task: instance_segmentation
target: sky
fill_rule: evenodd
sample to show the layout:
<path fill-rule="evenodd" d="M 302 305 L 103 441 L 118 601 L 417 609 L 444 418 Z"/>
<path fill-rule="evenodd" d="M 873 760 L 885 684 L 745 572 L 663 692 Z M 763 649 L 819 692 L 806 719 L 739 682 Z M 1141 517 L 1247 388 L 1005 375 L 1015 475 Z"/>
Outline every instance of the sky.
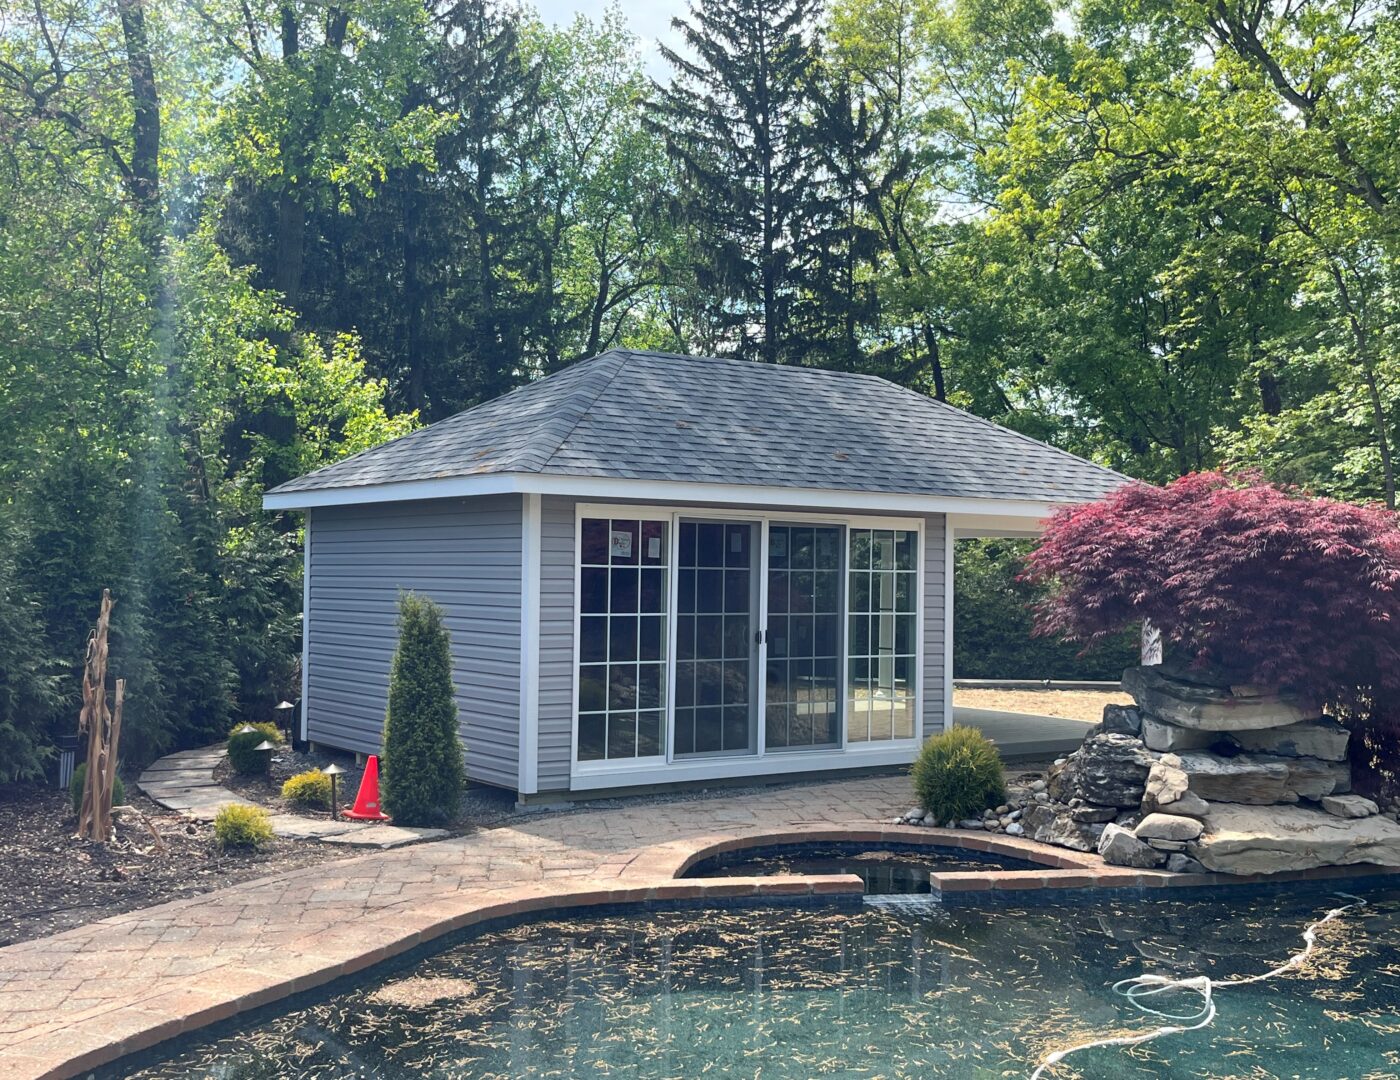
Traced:
<path fill-rule="evenodd" d="M 674 48 L 677 44 L 677 37 L 670 25 L 673 17 L 686 14 L 688 10 L 687 0 L 617 0 L 632 30 L 640 40 L 649 73 L 658 77 L 663 76 L 670 70 L 656 51 L 656 41 L 661 40 Z M 532 5 L 544 21 L 558 25 L 568 25 L 577 13 L 581 13 L 596 22 L 600 21 L 613 0 L 533 0 Z"/>

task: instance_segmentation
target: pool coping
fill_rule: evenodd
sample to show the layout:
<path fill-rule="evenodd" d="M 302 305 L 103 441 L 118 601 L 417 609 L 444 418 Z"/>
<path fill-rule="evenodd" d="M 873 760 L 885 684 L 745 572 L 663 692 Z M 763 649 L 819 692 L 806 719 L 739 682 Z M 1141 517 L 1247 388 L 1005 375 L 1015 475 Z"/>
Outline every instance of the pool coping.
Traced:
<path fill-rule="evenodd" d="M 151 1049 L 167 1041 L 359 973 L 457 932 L 491 923 L 604 907 L 770 901 L 849 904 L 864 894 L 862 879 L 850 874 L 691 878 L 679 876 L 701 860 L 743 849 L 815 842 L 862 843 L 941 848 L 1007 856 L 1036 863 L 1038 869 L 935 873 L 931 876 L 944 903 L 978 903 L 1013 897 L 1019 900 L 1126 889 L 1154 891 L 1282 884 L 1360 878 L 1400 878 L 1400 869 L 1367 864 L 1270 875 L 1181 874 L 1107 866 L 1095 855 L 1054 848 L 1021 838 L 907 826 L 792 825 L 770 830 L 716 834 L 644 847 L 611 877 L 595 876 L 499 889 L 466 897 L 441 896 L 393 914 L 390 936 L 350 956 L 328 958 L 316 953 L 288 955 L 222 973 L 217 986 L 180 986 L 133 1005 L 98 1007 L 35 1030 L 34 1038 L 10 1047 L 5 1054 L 6 1076 L 63 1080 Z M 91 1042 L 81 1049 L 74 1036 L 77 1023 Z"/>

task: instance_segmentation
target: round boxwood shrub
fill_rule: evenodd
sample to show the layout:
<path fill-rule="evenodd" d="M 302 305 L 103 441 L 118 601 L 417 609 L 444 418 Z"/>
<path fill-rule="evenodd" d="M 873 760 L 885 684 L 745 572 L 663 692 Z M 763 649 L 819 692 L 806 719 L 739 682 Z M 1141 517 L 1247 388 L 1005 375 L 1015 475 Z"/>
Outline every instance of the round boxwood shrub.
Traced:
<path fill-rule="evenodd" d="M 987 809 L 1003 801 L 1005 797 L 1003 766 L 997 749 L 980 731 L 971 727 L 957 726 L 926 741 L 912 769 L 913 784 L 919 805 L 933 813 L 939 824 L 980 816 Z"/>
<path fill-rule="evenodd" d="M 292 776 L 282 785 L 281 794 L 283 799 L 297 806 L 311 808 L 330 808 L 331 778 L 319 770 L 313 769 Z"/>
<path fill-rule="evenodd" d="M 87 763 L 82 763 L 76 767 L 70 781 L 69 790 L 74 813 L 80 813 L 83 790 L 87 772 Z M 113 806 L 125 804 L 125 791 L 123 782 L 119 775 L 115 775 L 113 785 Z"/>
<path fill-rule="evenodd" d="M 265 740 L 279 746 L 284 742 L 283 736 L 275 724 L 268 722 L 250 724 L 253 730 L 245 732 L 241 730 L 245 725 L 241 723 L 229 732 L 227 750 L 231 766 L 238 774 L 251 775 L 267 771 L 271 755 L 267 752 L 254 749 Z"/>
<path fill-rule="evenodd" d="M 242 804 L 229 804 L 220 809 L 214 820 L 214 835 L 219 846 L 224 849 L 257 849 L 271 842 L 274 836 L 268 812 L 260 807 Z"/>
<path fill-rule="evenodd" d="M 440 609 L 427 599 L 408 592 L 399 599 L 399 642 L 392 662 L 384 739 L 382 798 L 385 811 L 400 825 L 429 826 L 444 824 L 456 816 L 464 783 L 464 753 L 458 732 L 449 640 Z"/>

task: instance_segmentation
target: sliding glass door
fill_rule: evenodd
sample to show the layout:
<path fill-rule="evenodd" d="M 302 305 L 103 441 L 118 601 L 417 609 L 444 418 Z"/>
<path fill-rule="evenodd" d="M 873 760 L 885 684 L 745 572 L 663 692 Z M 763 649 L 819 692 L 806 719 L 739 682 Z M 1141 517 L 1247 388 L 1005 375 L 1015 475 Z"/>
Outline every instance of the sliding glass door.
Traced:
<path fill-rule="evenodd" d="M 842 527 L 774 522 L 769 526 L 767 552 L 767 654 L 765 699 L 765 747 L 776 751 L 840 746 L 840 663 L 842 651 Z"/>
<path fill-rule="evenodd" d="M 754 667 L 757 655 L 758 581 L 755 539 L 759 526 L 751 522 L 695 521 L 681 519 L 678 530 L 674 751 L 675 756 L 757 753 Z"/>
<path fill-rule="evenodd" d="M 584 765 L 663 764 L 668 761 L 875 747 L 917 738 L 919 678 L 920 531 L 889 521 L 857 518 L 835 523 L 756 515 L 746 520 L 652 508 L 600 507 L 579 518 L 576 761 Z"/>

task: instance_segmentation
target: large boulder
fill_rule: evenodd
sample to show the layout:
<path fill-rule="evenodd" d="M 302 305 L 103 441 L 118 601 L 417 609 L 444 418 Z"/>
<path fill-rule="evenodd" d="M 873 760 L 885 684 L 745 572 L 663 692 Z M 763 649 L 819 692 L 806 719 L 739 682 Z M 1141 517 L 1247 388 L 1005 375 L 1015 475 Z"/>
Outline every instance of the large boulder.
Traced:
<path fill-rule="evenodd" d="M 1346 761 L 1348 754 L 1349 730 L 1334 719 L 1324 717 L 1317 720 L 1276 728 L 1233 732 L 1229 738 L 1243 750 L 1287 757 L 1307 757 L 1336 762 Z"/>
<path fill-rule="evenodd" d="M 1157 868 L 1166 861 L 1167 856 L 1136 837 L 1133 832 L 1119 825 L 1111 823 L 1105 827 L 1097 847 L 1098 854 L 1109 864 L 1147 869 Z"/>
<path fill-rule="evenodd" d="M 1051 771 L 1048 790 L 1054 799 L 1067 803 L 1073 798 L 1097 805 L 1134 808 L 1140 805 L 1147 776 L 1155 759 L 1146 750 L 1140 740 L 1125 734 L 1109 733 L 1090 736 L 1062 765 Z"/>
<path fill-rule="evenodd" d="M 1321 866 L 1369 863 L 1400 867 L 1400 824 L 1380 815 L 1358 820 L 1343 820 L 1316 809 L 1296 806 L 1263 807 L 1223 804 L 1213 806 L 1206 822 L 1206 832 L 1188 848 L 1190 854 L 1209 870 L 1234 874 L 1269 874 Z"/>
<path fill-rule="evenodd" d="M 1133 831 L 1137 838 L 1142 840 L 1189 841 L 1197 839 L 1205 828 L 1201 821 L 1190 817 L 1161 813 L 1151 813 L 1142 819 Z"/>
<path fill-rule="evenodd" d="M 1095 851 L 1100 836 L 1105 827 L 1102 823 L 1076 821 L 1068 807 L 1052 803 L 1036 804 L 1026 810 L 1021 822 L 1026 836 L 1031 839 L 1083 852 Z"/>
<path fill-rule="evenodd" d="M 1321 716 L 1321 708 L 1294 695 L 1266 692 L 1254 687 L 1224 684 L 1205 675 L 1175 671 L 1158 666 L 1127 668 L 1122 679 L 1123 689 L 1132 695 L 1145 714 L 1180 727 L 1216 732 L 1232 732 L 1280 727 L 1312 721 Z"/>
<path fill-rule="evenodd" d="M 1354 819 L 1366 818 L 1379 813 L 1379 807 L 1373 800 L 1354 794 L 1324 796 L 1320 801 L 1321 808 L 1327 813 L 1339 818 Z"/>

